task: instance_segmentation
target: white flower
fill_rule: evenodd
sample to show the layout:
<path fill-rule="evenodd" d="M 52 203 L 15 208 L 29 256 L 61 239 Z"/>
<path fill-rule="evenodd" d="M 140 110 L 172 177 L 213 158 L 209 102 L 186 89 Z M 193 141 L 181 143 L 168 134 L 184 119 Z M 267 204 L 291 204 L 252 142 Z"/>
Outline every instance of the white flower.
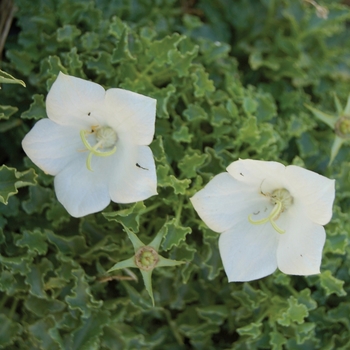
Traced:
<path fill-rule="evenodd" d="M 335 195 L 335 181 L 300 167 L 291 165 L 287 167 L 277 162 L 249 160 L 237 160 L 229 165 L 226 173 L 222 173 L 216 176 L 201 190 L 192 197 L 191 201 L 198 214 L 210 229 L 221 233 L 219 240 L 219 248 L 224 267 L 229 281 L 250 281 L 266 276 L 274 272 L 277 267 L 286 274 L 301 275 L 307 275 L 319 273 L 322 251 L 325 241 L 325 231 L 322 225 L 328 224 L 332 215 L 332 207 Z"/>
<path fill-rule="evenodd" d="M 129 203 L 143 200 L 157 193 L 156 188 L 157 181 L 153 156 L 149 146 L 154 136 L 156 100 L 130 91 L 114 88 L 105 91 L 103 87 L 95 83 L 60 73 L 47 95 L 46 106 L 48 118 L 38 121 L 22 142 L 23 149 L 31 160 L 47 173 L 55 176 L 54 183 L 57 198 L 72 216 L 79 217 L 102 210 L 112 201 L 120 203 Z"/>

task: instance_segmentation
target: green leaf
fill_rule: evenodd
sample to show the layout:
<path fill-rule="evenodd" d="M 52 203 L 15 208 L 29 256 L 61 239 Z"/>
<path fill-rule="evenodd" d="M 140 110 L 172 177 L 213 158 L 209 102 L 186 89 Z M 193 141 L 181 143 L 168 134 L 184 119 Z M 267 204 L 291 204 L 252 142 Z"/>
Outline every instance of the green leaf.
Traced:
<path fill-rule="evenodd" d="M 16 337 L 20 335 L 21 334 L 23 329 L 21 325 L 19 323 L 15 322 L 9 318 L 4 314 L 0 314 L 0 325 L 1 323 L 0 332 L 0 347 L 4 349 L 4 348 L 11 349 L 7 346 L 13 344 L 16 339 Z"/>
<path fill-rule="evenodd" d="M 212 122 L 211 122 L 213 126 L 219 126 L 232 122 L 232 119 L 227 109 L 223 106 L 215 106 L 213 107 L 212 108 L 212 114 L 211 112 L 212 118 Z"/>
<path fill-rule="evenodd" d="M 65 42 L 63 41 L 71 42 L 77 37 L 81 34 L 81 32 L 76 26 L 68 24 L 67 24 L 62 27 L 63 28 L 58 28 L 57 33 L 57 41 L 60 42 Z"/>
<path fill-rule="evenodd" d="M 9 59 L 14 67 L 25 76 L 28 76 L 33 70 L 35 66 L 33 62 L 32 63 L 32 58 L 28 51 L 22 50 L 9 50 L 5 52 L 8 59 Z M 22 81 L 18 79 L 18 83 L 24 86 Z"/>
<path fill-rule="evenodd" d="M 289 306 L 285 313 L 284 311 L 280 318 L 276 319 L 278 323 L 284 326 L 289 326 L 296 321 L 299 325 L 300 324 L 304 322 L 304 318 L 308 316 L 308 310 L 306 306 L 302 304 L 299 304 L 296 298 L 292 296 L 288 298 L 288 302 Z"/>
<path fill-rule="evenodd" d="M 188 282 L 190 277 L 192 273 L 196 268 L 196 265 L 192 263 L 194 259 L 194 257 L 197 251 L 195 248 L 190 246 L 183 241 L 180 244 L 172 249 L 169 254 L 170 258 L 179 261 L 183 261 L 187 262 L 186 264 L 181 267 L 182 282 L 185 284 Z"/>
<path fill-rule="evenodd" d="M 76 350 L 96 350 L 100 349 L 100 340 L 102 337 L 103 329 L 106 325 L 110 323 L 109 313 L 103 310 L 101 310 L 92 313 L 88 318 L 84 319 L 81 326 L 75 330 L 72 334 L 72 345 L 69 349 Z"/>
<path fill-rule="evenodd" d="M 80 38 L 83 48 L 87 51 L 91 51 L 98 48 L 100 44 L 99 37 L 100 36 L 96 33 L 92 32 L 85 32 Z"/>
<path fill-rule="evenodd" d="M 146 51 L 146 55 L 151 58 L 156 65 L 162 67 L 166 64 L 171 62 L 168 55 L 169 51 L 176 48 L 179 43 L 185 38 L 177 33 L 164 37 L 162 40 L 153 41 Z"/>
<path fill-rule="evenodd" d="M 142 213 L 146 208 L 146 207 L 143 202 L 137 202 L 127 209 L 123 209 L 115 212 L 104 212 L 102 213 L 105 218 L 109 221 L 115 221 L 120 223 L 134 232 L 138 232 L 139 230 L 139 225 L 140 217 Z"/>
<path fill-rule="evenodd" d="M 31 98 L 33 98 L 33 102 L 30 106 L 29 110 L 25 111 L 27 112 L 22 113 L 21 118 L 24 119 L 29 119 L 38 120 L 46 117 L 46 109 L 43 95 L 36 94 Z"/>
<path fill-rule="evenodd" d="M 25 283 L 29 286 L 29 290 L 31 294 L 39 298 L 45 299 L 47 296 L 44 285 L 44 278 L 47 273 L 53 269 L 53 265 L 48 259 L 44 258 L 39 262 L 41 263 L 31 265 L 29 271 L 26 275 Z"/>
<path fill-rule="evenodd" d="M 31 295 L 29 295 L 25 301 L 25 306 L 29 311 L 33 313 L 39 317 L 44 317 L 49 314 L 57 313 L 62 311 L 66 308 L 66 304 L 63 302 L 59 300 L 51 299 L 44 299 Z"/>
<path fill-rule="evenodd" d="M 68 303 L 71 309 L 75 309 L 79 310 L 82 314 L 82 318 L 90 318 L 93 312 L 94 312 L 98 309 L 100 309 L 103 303 L 102 300 L 98 301 L 95 300 L 92 294 L 88 283 L 87 283 L 85 274 L 82 269 L 72 270 L 72 274 L 74 279 L 74 285 L 72 289 L 70 294 L 65 297 L 66 302 Z"/>
<path fill-rule="evenodd" d="M 57 235 L 53 232 L 49 230 L 44 230 L 45 233 L 48 240 L 55 245 L 60 253 L 67 255 L 75 256 L 79 256 L 83 254 L 88 250 L 84 236 L 72 236 L 64 237 L 66 236 Z"/>
<path fill-rule="evenodd" d="M 194 104 L 189 104 L 185 111 L 184 110 L 183 114 L 187 119 L 190 122 L 198 121 L 203 120 L 208 120 L 208 116 L 206 112 L 200 105 Z"/>
<path fill-rule="evenodd" d="M 47 317 L 43 318 L 29 326 L 28 329 L 32 337 L 33 337 L 41 344 L 41 348 L 44 349 L 57 350 L 62 349 L 55 341 L 51 335 L 51 333 L 54 328 L 54 321 L 52 316 L 48 315 Z M 41 300 L 43 303 L 42 305 L 46 305 L 45 301 Z M 44 315 L 40 317 L 47 315 L 47 311 Z"/>
<path fill-rule="evenodd" d="M 45 255 L 47 251 L 48 247 L 48 245 L 46 241 L 46 234 L 37 229 L 36 229 L 32 231 L 26 230 L 25 231 L 24 229 L 22 238 L 21 238 L 16 241 L 16 245 L 20 247 L 27 247 L 29 251 L 38 253 L 38 255 Z"/>
<path fill-rule="evenodd" d="M 134 58 L 129 50 L 128 39 L 128 32 L 126 27 L 123 31 L 118 43 L 117 44 L 115 49 L 113 50 L 111 60 L 112 63 L 118 63 L 124 60 L 130 61 L 131 60 L 135 60 L 135 58 Z"/>
<path fill-rule="evenodd" d="M 174 218 L 169 221 L 163 226 L 164 234 L 163 232 L 164 239 L 162 244 L 162 248 L 167 251 L 168 250 L 170 250 L 173 246 L 177 246 L 181 243 L 180 242 L 185 240 L 187 235 L 193 231 L 190 227 L 183 227 L 178 224 L 175 218 Z"/>
<path fill-rule="evenodd" d="M 111 78 L 114 76 L 115 72 L 114 68 L 111 63 L 112 57 L 111 59 L 111 54 L 110 54 L 106 52 L 102 51 L 100 52 L 99 52 L 96 58 L 92 58 L 87 61 L 86 63 L 87 67 L 95 72 L 99 75 L 101 75 L 107 78 Z"/>
<path fill-rule="evenodd" d="M 270 337 L 270 339 L 269 343 L 272 347 L 272 350 L 284 350 L 283 345 L 286 344 L 287 340 L 282 334 L 277 331 L 273 331 L 269 333 Z"/>
<path fill-rule="evenodd" d="M 176 71 L 179 77 L 182 77 L 187 76 L 190 68 L 194 59 L 198 54 L 198 46 L 194 46 L 192 50 L 191 51 L 187 51 L 185 54 L 181 54 L 177 49 L 170 50 L 168 53 L 169 63 L 171 63 L 171 68 Z"/>
<path fill-rule="evenodd" d="M 190 133 L 189 130 L 188 126 L 184 125 L 182 125 L 173 132 L 172 137 L 176 142 L 179 142 L 190 143 L 193 137 L 193 134 Z"/>
<path fill-rule="evenodd" d="M 198 315 L 208 322 L 220 325 L 225 321 L 229 314 L 229 312 L 226 306 L 224 305 L 212 305 L 210 306 L 206 306 L 197 308 Z"/>
<path fill-rule="evenodd" d="M 123 331 L 118 327 L 114 327 L 110 325 L 105 327 L 104 328 L 103 335 L 101 338 L 102 341 L 102 345 L 107 349 L 112 350 L 122 350 L 127 348 L 125 343 Z"/>
<path fill-rule="evenodd" d="M 9 257 L 1 256 L 0 254 L 0 261 L 4 267 L 5 266 L 8 269 L 14 274 L 16 273 L 20 273 L 22 275 L 27 275 L 30 270 L 30 264 L 33 260 L 33 255 L 27 253 L 27 254 L 14 257 Z"/>
<path fill-rule="evenodd" d="M 194 82 L 194 93 L 195 97 L 202 97 L 206 95 L 208 93 L 213 92 L 215 91 L 215 87 L 213 81 L 209 79 L 209 74 L 205 71 L 203 67 L 196 67 L 196 68 L 195 72 L 191 74 L 191 76 Z"/>
<path fill-rule="evenodd" d="M 262 327 L 262 323 L 260 322 L 253 322 L 248 325 L 243 327 L 237 328 L 237 332 L 242 336 L 248 336 L 252 338 L 253 339 L 257 339 L 261 334 Z"/>
<path fill-rule="evenodd" d="M 169 101 L 173 98 L 176 91 L 176 87 L 172 84 L 168 84 L 166 88 L 159 89 L 151 94 L 149 95 L 152 97 L 156 99 L 157 101 L 157 113 L 156 111 L 157 118 L 163 118 L 168 119 L 169 117 Z M 156 126 L 157 128 L 157 124 L 156 122 Z"/>
<path fill-rule="evenodd" d="M 322 272 L 319 277 L 320 277 L 320 284 L 325 291 L 327 296 L 332 295 L 330 294 L 335 294 L 339 296 L 343 296 L 347 295 L 346 291 L 343 289 L 344 281 L 340 280 L 333 276 L 332 275 L 331 271 L 327 270 L 327 271 Z"/>
<path fill-rule="evenodd" d="M 7 167 L 5 164 L 0 167 L 0 203 L 7 204 L 9 197 L 18 193 L 18 189 L 25 186 L 29 186 L 36 185 L 36 181 L 37 175 L 32 168 L 28 170 L 23 172 L 18 171 L 14 168 Z"/>
<path fill-rule="evenodd" d="M 239 142 L 242 142 L 253 143 L 258 139 L 259 135 L 259 131 L 258 129 L 256 117 L 252 116 L 249 116 L 245 121 L 243 125 L 240 129 L 239 131 L 238 138 Z"/>
<path fill-rule="evenodd" d="M 19 84 L 23 86 L 24 87 L 26 87 L 26 83 L 25 85 L 24 81 L 14 78 L 13 76 L 1 70 L 0 71 L 0 83 L 15 84 Z"/>
<path fill-rule="evenodd" d="M 253 310 L 258 308 L 261 305 L 268 299 L 268 295 L 264 292 L 258 289 L 254 288 L 251 284 L 247 283 L 243 283 L 243 287 L 241 290 L 233 291 L 231 294 L 234 298 L 238 300 L 240 304 L 247 307 L 248 308 Z"/>
<path fill-rule="evenodd" d="M 22 202 L 22 207 L 27 214 L 40 213 L 46 208 L 50 206 L 52 199 L 53 195 L 53 191 L 49 188 L 45 188 L 38 185 L 37 186 L 31 187 L 29 189 L 29 199 L 25 201 Z"/>
<path fill-rule="evenodd" d="M 243 109 L 246 113 L 248 116 L 253 114 L 256 112 L 258 105 L 257 101 L 251 97 L 249 96 L 245 96 L 243 100 Z"/>
<path fill-rule="evenodd" d="M 127 28 L 126 25 L 119 17 L 115 16 L 113 17 L 112 18 L 111 23 L 109 26 L 109 33 L 113 36 L 118 39 L 120 39 L 125 32 L 126 28 Z"/>
<path fill-rule="evenodd" d="M 182 194 L 182 195 L 186 193 L 186 189 L 188 188 L 191 183 L 191 180 L 189 179 L 180 180 L 175 177 L 176 176 L 171 175 L 169 176 L 170 184 L 174 189 L 174 193 L 177 194 Z"/>
<path fill-rule="evenodd" d="M 185 156 L 182 158 L 178 164 L 179 169 L 182 171 L 183 176 L 187 178 L 191 178 L 197 176 L 197 170 L 204 164 L 208 157 L 208 156 L 209 155 L 200 153 L 200 152 L 189 149 Z"/>
<path fill-rule="evenodd" d="M 7 106 L 0 105 L 0 120 L 8 120 L 10 117 L 12 115 L 18 111 L 18 109 L 17 107 Z"/>

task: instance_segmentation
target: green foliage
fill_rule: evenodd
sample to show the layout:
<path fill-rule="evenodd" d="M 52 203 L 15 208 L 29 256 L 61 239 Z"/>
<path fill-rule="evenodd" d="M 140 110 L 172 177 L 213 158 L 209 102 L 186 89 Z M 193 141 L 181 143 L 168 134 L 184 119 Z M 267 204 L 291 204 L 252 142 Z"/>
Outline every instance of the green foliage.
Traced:
<path fill-rule="evenodd" d="M 16 23 L 18 31 L 8 37 L 1 67 L 12 75 L 0 74 L 0 82 L 9 79 L 16 84 L 3 84 L 1 91 L 0 123 L 2 164 L 0 173 L 0 349 L 174 349 L 347 349 L 350 345 L 349 300 L 350 164 L 348 143 L 343 143 L 329 166 L 334 133 L 324 115 L 339 115 L 342 106 L 346 106 L 350 88 L 349 28 L 350 8 L 339 1 L 325 0 L 319 3 L 329 10 L 328 19 L 319 18 L 315 7 L 306 1 L 242 0 L 195 1 L 151 0 L 120 1 L 16 0 Z M 107 88 L 116 87 L 132 90 L 157 99 L 157 114 L 155 138 L 151 145 L 157 166 L 158 195 L 141 202 L 128 205 L 112 203 L 103 212 L 78 219 L 71 218 L 55 197 L 52 178 L 29 162 L 19 144 L 35 121 L 46 117 L 45 98 L 59 71 L 96 82 Z M 218 251 L 218 235 L 207 228 L 194 211 L 189 198 L 238 157 L 279 161 L 285 164 L 296 164 L 335 179 L 337 190 L 333 219 L 326 227 L 327 236 L 320 274 L 308 277 L 288 276 L 276 271 L 272 276 L 248 283 L 227 283 Z M 155 307 L 152 308 L 148 293 L 134 269 L 123 268 L 107 275 L 112 266 L 133 256 L 134 250 L 123 227 L 135 233 L 147 245 L 159 232 L 163 233 L 159 251 L 165 258 L 186 262 L 176 267 L 154 269 L 152 280 Z M 26 90 L 18 85 L 22 80 L 26 82 Z"/>
<path fill-rule="evenodd" d="M 31 185 L 36 185 L 36 178 L 37 176 L 32 168 L 24 172 L 20 172 L 13 168 L 10 168 L 3 164 L 0 168 L 0 203 L 7 204 L 10 196 L 14 195 L 18 192 L 18 188 Z"/>

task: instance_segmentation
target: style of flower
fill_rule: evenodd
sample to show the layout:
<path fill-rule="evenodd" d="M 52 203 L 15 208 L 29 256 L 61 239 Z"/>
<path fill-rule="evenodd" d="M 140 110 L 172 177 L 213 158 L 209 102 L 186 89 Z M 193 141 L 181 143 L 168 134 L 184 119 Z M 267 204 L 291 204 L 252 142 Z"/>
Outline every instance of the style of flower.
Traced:
<path fill-rule="evenodd" d="M 161 229 L 152 241 L 152 242 L 146 245 L 140 241 L 138 237 L 134 233 L 124 226 L 124 230 L 125 230 L 134 247 L 135 255 L 129 259 L 116 263 L 112 268 L 108 270 L 108 273 L 116 270 L 130 268 L 139 268 L 142 275 L 145 286 L 154 307 L 154 300 L 152 286 L 152 273 L 154 268 L 159 267 L 164 267 L 180 265 L 186 262 L 167 259 L 158 254 L 159 247 L 162 239 L 164 230 Z"/>
<path fill-rule="evenodd" d="M 191 201 L 196 211 L 209 228 L 221 234 L 219 240 L 219 248 L 225 271 L 230 282 L 247 281 L 258 279 L 273 273 L 277 267 L 284 273 L 295 275 L 309 275 L 319 273 L 325 237 L 324 225 L 330 221 L 332 214 L 332 207 L 335 195 L 335 181 L 295 165 L 285 166 L 281 163 L 246 159 L 235 161 L 228 166 L 227 171 L 216 176 L 201 190 L 192 197 Z"/>
<path fill-rule="evenodd" d="M 330 158 L 329 165 L 331 165 L 338 153 L 343 144 L 350 144 L 350 94 L 345 108 L 343 108 L 337 96 L 334 95 L 335 104 L 337 112 L 337 115 L 331 115 L 323 112 L 308 105 L 304 105 L 314 114 L 315 117 L 323 122 L 333 129 L 335 134 L 335 138 L 331 150 L 331 154 Z"/>
<path fill-rule="evenodd" d="M 114 88 L 105 91 L 103 87 L 95 83 L 60 73 L 48 93 L 46 101 L 47 118 L 38 121 L 22 142 L 23 149 L 31 160 L 46 173 L 55 176 L 54 185 L 57 198 L 72 216 L 79 217 L 103 210 L 112 201 L 119 203 L 129 203 L 143 200 L 157 193 L 156 189 L 157 181 L 154 161 L 152 152 L 148 146 L 153 139 L 155 123 L 156 100 L 130 91 Z"/>

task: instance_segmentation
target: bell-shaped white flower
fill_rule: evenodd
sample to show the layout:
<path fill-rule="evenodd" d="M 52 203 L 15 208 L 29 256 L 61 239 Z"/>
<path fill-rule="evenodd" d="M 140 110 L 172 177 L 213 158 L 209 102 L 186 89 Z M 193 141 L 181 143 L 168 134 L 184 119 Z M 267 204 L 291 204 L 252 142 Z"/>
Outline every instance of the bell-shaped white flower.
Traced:
<path fill-rule="evenodd" d="M 47 119 L 39 120 L 23 140 L 22 146 L 29 158 L 39 167 L 47 173 L 55 176 L 54 182 L 55 190 L 58 199 L 72 216 L 79 217 L 102 210 L 112 201 L 120 203 L 129 203 L 143 200 L 157 193 L 156 189 L 157 181 L 153 154 L 149 147 L 154 135 L 155 122 L 156 100 L 130 91 L 114 88 L 105 91 L 103 87 L 95 83 L 60 73 L 49 91 L 46 101 Z"/>
<path fill-rule="evenodd" d="M 236 161 L 229 165 L 226 173 L 222 173 L 216 176 L 201 190 L 191 198 L 191 202 L 201 218 L 210 229 L 221 233 L 219 240 L 219 248 L 225 271 L 230 282 L 237 281 L 249 281 L 264 277 L 274 272 L 277 267 L 286 274 L 299 275 L 319 274 L 323 247 L 325 242 L 325 231 L 323 226 L 330 221 L 332 214 L 332 207 L 335 195 L 335 181 L 295 165 L 285 166 L 281 163 L 246 159 Z"/>

